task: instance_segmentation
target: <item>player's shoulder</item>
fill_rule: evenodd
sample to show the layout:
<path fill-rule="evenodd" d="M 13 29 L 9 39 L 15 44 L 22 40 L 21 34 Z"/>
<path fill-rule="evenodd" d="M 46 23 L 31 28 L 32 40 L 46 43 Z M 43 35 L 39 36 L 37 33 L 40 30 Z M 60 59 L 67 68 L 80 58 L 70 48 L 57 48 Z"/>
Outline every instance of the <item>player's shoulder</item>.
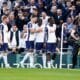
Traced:
<path fill-rule="evenodd" d="M 2 23 L 0 23 L 0 30 L 2 30 L 4 28 L 4 24 Z"/>
<path fill-rule="evenodd" d="M 5 24 L 1 23 L 0 22 L 0 26 L 3 26 Z"/>

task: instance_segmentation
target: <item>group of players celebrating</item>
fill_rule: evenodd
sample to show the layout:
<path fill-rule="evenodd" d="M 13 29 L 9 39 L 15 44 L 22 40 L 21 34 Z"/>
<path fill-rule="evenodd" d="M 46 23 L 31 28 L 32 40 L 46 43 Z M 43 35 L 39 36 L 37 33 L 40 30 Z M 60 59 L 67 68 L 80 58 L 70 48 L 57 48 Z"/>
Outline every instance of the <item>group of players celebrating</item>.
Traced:
<path fill-rule="evenodd" d="M 37 55 L 41 53 L 42 53 L 43 68 L 51 68 L 53 65 L 55 57 L 56 53 L 55 55 L 56 49 L 56 40 L 57 42 L 56 33 L 56 25 L 54 19 L 54 18 L 46 16 L 45 12 L 42 13 L 43 16 L 39 18 L 36 16 L 35 15 L 31 15 L 30 22 L 29 21 L 27 25 L 26 23 L 23 27 L 23 30 L 21 31 L 20 32 L 15 24 L 14 24 L 8 32 L 8 28 L 7 23 L 9 22 L 9 18 L 7 16 L 3 15 L 2 18 L 2 23 L 0 25 L 0 58 L 3 58 L 5 64 L 6 65 L 4 66 L 9 68 L 10 66 L 7 59 L 8 52 L 9 50 L 14 53 L 18 51 L 20 52 L 24 52 L 22 51 L 26 50 L 26 52 L 23 58 L 20 62 L 19 64 L 20 64 L 23 69 L 24 67 L 24 63 L 29 57 L 30 63 L 30 68 L 34 68 L 34 55 L 37 54 Z"/>

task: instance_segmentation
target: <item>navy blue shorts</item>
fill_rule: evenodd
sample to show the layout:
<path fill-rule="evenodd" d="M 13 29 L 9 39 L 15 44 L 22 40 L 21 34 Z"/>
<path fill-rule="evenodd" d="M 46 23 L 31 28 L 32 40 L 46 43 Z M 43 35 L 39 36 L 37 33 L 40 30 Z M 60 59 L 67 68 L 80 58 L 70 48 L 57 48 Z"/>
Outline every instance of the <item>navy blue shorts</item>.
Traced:
<path fill-rule="evenodd" d="M 7 51 L 8 49 L 8 43 L 4 43 L 3 46 L 3 51 Z"/>
<path fill-rule="evenodd" d="M 36 50 L 43 50 L 44 46 L 44 43 L 36 43 Z"/>
<path fill-rule="evenodd" d="M 0 45 L 0 51 L 3 51 L 3 45 Z"/>
<path fill-rule="evenodd" d="M 34 49 L 34 41 L 26 41 L 26 48 L 29 49 Z"/>
<path fill-rule="evenodd" d="M 46 45 L 46 49 L 47 53 L 55 53 L 56 51 L 56 43 L 47 43 Z"/>

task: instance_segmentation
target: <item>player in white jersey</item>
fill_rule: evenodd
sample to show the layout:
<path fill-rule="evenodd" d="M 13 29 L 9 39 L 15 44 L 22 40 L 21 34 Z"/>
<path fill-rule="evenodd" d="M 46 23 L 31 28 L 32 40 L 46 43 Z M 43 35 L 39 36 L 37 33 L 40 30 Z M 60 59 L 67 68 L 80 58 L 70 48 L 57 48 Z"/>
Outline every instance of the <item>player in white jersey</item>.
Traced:
<path fill-rule="evenodd" d="M 27 25 L 27 29 L 28 33 L 26 43 L 26 47 L 28 51 L 26 55 L 24 57 L 22 61 L 20 62 L 22 67 L 25 67 L 23 65 L 26 59 L 29 57 L 30 61 L 30 68 L 34 68 L 34 56 L 33 55 L 34 51 L 34 47 L 35 35 L 36 23 L 37 19 L 38 18 L 34 15 L 31 16 L 31 20 Z"/>
<path fill-rule="evenodd" d="M 12 51 L 12 53 L 15 53 L 19 51 L 20 47 L 19 48 L 20 42 L 20 32 L 17 27 L 16 25 L 13 25 L 11 29 L 8 34 L 8 41 L 9 39 L 8 46 L 10 51 Z"/>
<path fill-rule="evenodd" d="M 56 55 L 55 56 L 56 48 L 56 39 L 57 41 L 56 36 L 56 32 L 55 34 L 56 30 L 56 24 L 54 23 L 54 19 L 52 17 L 48 19 L 48 23 L 49 22 L 47 26 L 48 35 L 46 47 L 47 53 L 47 60 L 48 68 L 51 68 L 53 65 L 54 60 Z"/>
<path fill-rule="evenodd" d="M 2 30 L 0 25 L 0 51 L 2 51 L 2 44 L 3 44 L 3 41 L 2 41 L 3 39 L 2 39 Z M 1 58 L 1 54 L 0 54 L 0 58 Z M 0 52 L 0 53 L 2 53 Z"/>
<path fill-rule="evenodd" d="M 49 17 L 50 16 L 47 16 L 46 12 L 42 12 L 41 14 L 42 24 L 47 25 Z"/>
<path fill-rule="evenodd" d="M 45 48 L 44 44 L 45 32 L 45 25 L 42 24 L 42 19 L 38 19 L 38 21 L 36 31 L 36 42 L 35 40 L 36 44 L 36 53 L 39 53 L 37 54 L 42 53 L 42 58 L 43 64 L 43 68 L 46 68 L 46 55 L 44 49 Z"/>
<path fill-rule="evenodd" d="M 2 40 L 1 42 L 0 40 L 1 44 L 1 52 L 2 50 L 0 57 L 1 58 L 3 58 L 5 65 L 6 68 L 10 68 L 7 58 L 8 46 L 8 28 L 7 24 L 9 21 L 8 17 L 4 15 L 2 17 L 2 23 L 0 25 L 0 29 L 3 30 L 1 32 L 2 34 L 0 34 L 1 35 L 2 35 Z M 1 28 L 2 28 L 3 29 L 1 29 Z"/>
<path fill-rule="evenodd" d="M 23 29 L 20 36 L 20 43 L 19 48 L 20 48 L 25 50 L 26 48 L 26 40 L 28 36 L 27 29 L 27 25 L 25 25 L 24 24 Z"/>

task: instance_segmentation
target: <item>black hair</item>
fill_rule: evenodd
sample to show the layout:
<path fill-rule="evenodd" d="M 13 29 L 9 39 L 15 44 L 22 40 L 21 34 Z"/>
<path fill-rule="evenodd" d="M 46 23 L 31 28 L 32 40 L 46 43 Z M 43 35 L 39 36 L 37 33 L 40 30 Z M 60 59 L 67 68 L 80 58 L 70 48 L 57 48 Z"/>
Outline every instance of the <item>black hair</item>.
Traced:
<path fill-rule="evenodd" d="M 39 18 L 37 22 L 40 27 L 42 24 L 42 19 Z"/>
<path fill-rule="evenodd" d="M 50 17 L 48 20 L 49 25 L 52 26 L 53 26 L 54 23 L 55 25 L 55 21 L 53 17 Z"/>
<path fill-rule="evenodd" d="M 17 28 L 17 25 L 15 23 L 11 26 L 16 26 Z"/>
<path fill-rule="evenodd" d="M 7 6 L 7 2 L 3 2 L 3 6 L 4 5 L 6 4 Z"/>

